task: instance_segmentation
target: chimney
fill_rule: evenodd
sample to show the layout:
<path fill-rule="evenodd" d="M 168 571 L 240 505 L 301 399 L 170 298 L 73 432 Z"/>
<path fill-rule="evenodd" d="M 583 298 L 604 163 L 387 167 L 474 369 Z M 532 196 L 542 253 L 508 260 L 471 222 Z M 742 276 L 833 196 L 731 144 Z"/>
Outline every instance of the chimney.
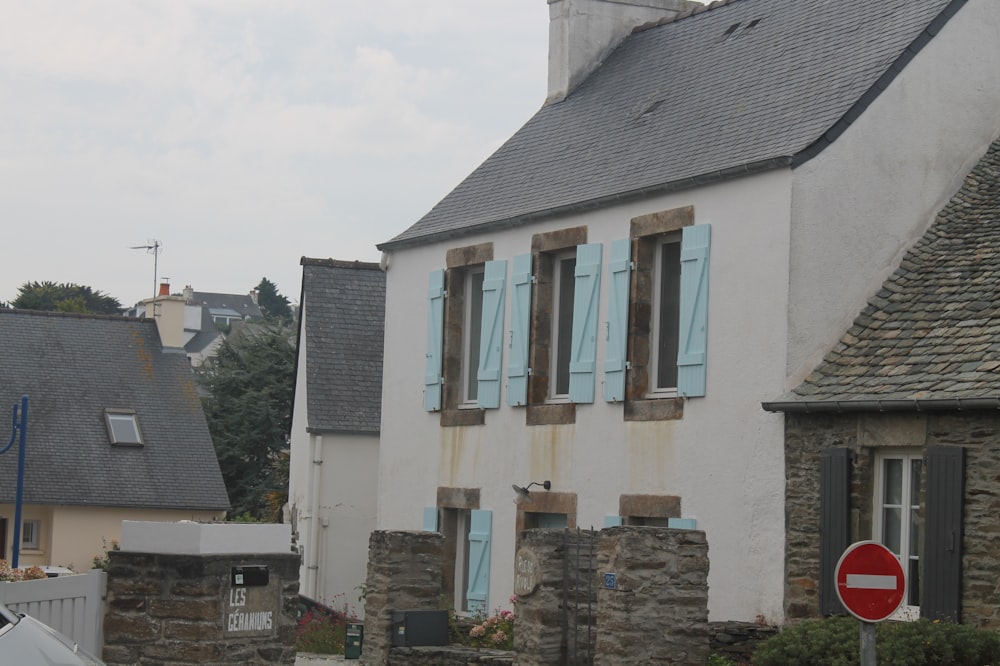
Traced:
<path fill-rule="evenodd" d="M 160 282 L 158 296 L 170 296 L 169 282 Z"/>
<path fill-rule="evenodd" d="M 604 59 L 636 26 L 672 17 L 701 5 L 687 0 L 548 0 L 550 17 L 549 38 L 548 103 L 561 101 L 594 70 L 599 66 Z"/>
<path fill-rule="evenodd" d="M 193 301 L 193 287 L 190 285 L 186 285 L 183 291 L 183 297 L 187 303 Z"/>

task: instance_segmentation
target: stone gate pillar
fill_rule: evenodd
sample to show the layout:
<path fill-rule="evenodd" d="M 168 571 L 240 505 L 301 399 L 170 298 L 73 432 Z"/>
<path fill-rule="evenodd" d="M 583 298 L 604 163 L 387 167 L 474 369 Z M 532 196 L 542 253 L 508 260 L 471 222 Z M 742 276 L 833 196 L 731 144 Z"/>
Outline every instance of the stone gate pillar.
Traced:
<path fill-rule="evenodd" d="M 392 610 L 436 610 L 441 608 L 442 578 L 444 559 L 444 537 L 441 533 L 424 531 L 373 531 L 370 537 L 368 569 L 365 591 L 365 612 L 364 637 L 360 661 L 361 665 L 382 666 L 388 662 L 391 645 Z"/>
<path fill-rule="evenodd" d="M 598 631 L 594 666 L 642 665 L 651 663 L 704 665 L 709 657 L 708 609 L 708 545 L 704 532 L 666 528 L 624 526 L 603 529 L 599 540 L 597 573 L 599 577 L 597 623 Z"/>

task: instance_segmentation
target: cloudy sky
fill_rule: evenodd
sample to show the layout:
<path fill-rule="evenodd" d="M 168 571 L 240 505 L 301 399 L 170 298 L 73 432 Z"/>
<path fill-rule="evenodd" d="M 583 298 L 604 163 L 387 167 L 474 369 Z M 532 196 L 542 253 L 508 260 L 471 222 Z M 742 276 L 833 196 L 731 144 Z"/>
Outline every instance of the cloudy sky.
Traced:
<path fill-rule="evenodd" d="M 533 114 L 545 97 L 548 12 L 545 0 L 110 0 L 3 0 L 0 4 L 0 215 L 3 253 L 0 262 L 0 301 L 12 301 L 23 282 L 48 280 L 89 285 L 129 305 L 153 293 L 153 255 L 129 247 L 160 240 L 159 275 L 168 277 L 174 292 L 188 284 L 201 291 L 245 293 L 266 276 L 295 302 L 299 296 L 302 256 L 378 261 L 376 245 L 410 226 Z"/>

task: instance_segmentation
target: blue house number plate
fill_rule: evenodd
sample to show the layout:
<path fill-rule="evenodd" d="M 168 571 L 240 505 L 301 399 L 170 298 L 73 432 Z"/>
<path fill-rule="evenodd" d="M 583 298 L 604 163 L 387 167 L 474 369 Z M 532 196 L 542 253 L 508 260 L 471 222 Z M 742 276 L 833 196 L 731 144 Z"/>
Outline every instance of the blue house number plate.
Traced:
<path fill-rule="evenodd" d="M 617 577 L 616 573 L 603 573 L 604 581 L 604 587 L 607 589 L 617 589 Z"/>

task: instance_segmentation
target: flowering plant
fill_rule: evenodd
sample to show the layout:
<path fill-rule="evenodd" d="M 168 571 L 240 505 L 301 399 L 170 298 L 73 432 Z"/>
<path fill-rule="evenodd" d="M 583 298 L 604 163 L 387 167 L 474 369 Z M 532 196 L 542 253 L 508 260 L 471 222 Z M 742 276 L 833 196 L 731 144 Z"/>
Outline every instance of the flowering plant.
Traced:
<path fill-rule="evenodd" d="M 469 630 L 469 644 L 474 647 L 484 647 L 510 651 L 513 647 L 513 638 L 515 615 L 514 611 L 496 609 L 492 615 L 484 619 Z M 512 604 L 516 604 L 517 598 L 515 594 L 510 599 Z"/>
<path fill-rule="evenodd" d="M 42 569 L 36 566 L 24 568 L 12 569 L 5 560 L 0 560 L 0 581 L 5 582 L 17 582 L 29 580 L 43 579 L 47 576 Z"/>

